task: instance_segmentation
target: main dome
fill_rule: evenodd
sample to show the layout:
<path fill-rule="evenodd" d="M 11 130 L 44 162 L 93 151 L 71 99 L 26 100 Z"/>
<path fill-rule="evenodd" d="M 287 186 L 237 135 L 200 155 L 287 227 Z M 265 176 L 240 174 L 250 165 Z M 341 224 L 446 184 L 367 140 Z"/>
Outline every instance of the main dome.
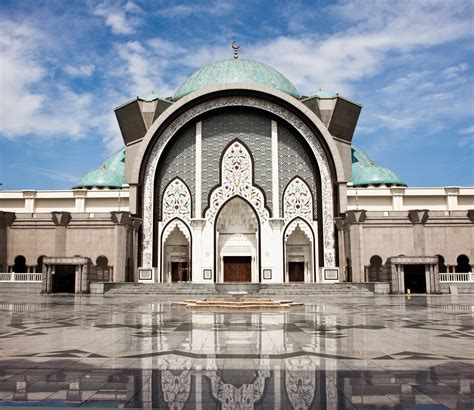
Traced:
<path fill-rule="evenodd" d="M 177 100 L 182 97 L 193 92 L 213 85 L 229 83 L 247 83 L 258 84 L 273 88 L 298 98 L 300 97 L 299 92 L 289 80 L 277 70 L 267 65 L 257 61 L 237 58 L 239 59 L 228 59 L 216 62 L 206 66 L 195 72 L 183 82 L 174 94 L 173 99 Z"/>

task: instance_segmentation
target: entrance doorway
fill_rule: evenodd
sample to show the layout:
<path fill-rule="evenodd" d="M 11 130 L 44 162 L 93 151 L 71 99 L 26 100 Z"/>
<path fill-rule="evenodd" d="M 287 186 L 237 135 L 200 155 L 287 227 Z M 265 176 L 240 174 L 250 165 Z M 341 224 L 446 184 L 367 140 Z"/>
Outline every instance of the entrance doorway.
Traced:
<path fill-rule="evenodd" d="M 405 293 L 408 293 L 409 288 L 411 293 L 426 293 L 426 281 L 425 264 L 414 264 L 412 265 L 404 265 L 404 275 L 405 289 Z"/>
<path fill-rule="evenodd" d="M 171 278 L 172 282 L 190 281 L 189 274 L 188 263 L 186 262 L 171 262 Z"/>
<path fill-rule="evenodd" d="M 215 225 L 217 230 L 215 232 L 217 245 L 216 260 L 216 271 L 217 269 L 216 281 L 220 283 L 225 282 L 250 282 L 255 283 L 259 281 L 259 255 L 258 250 L 259 236 L 258 232 L 259 226 L 259 222 L 255 213 L 250 204 L 240 197 L 234 197 L 225 204 L 217 217 Z"/>
<path fill-rule="evenodd" d="M 305 263 L 303 262 L 289 262 L 289 281 L 292 282 L 304 282 L 304 275 L 305 271 L 304 267 Z"/>
<path fill-rule="evenodd" d="M 252 258 L 243 256 L 224 256 L 224 282 L 251 282 L 251 266 Z"/>
<path fill-rule="evenodd" d="M 55 265 L 55 273 L 52 277 L 52 293 L 75 293 L 76 265 Z"/>

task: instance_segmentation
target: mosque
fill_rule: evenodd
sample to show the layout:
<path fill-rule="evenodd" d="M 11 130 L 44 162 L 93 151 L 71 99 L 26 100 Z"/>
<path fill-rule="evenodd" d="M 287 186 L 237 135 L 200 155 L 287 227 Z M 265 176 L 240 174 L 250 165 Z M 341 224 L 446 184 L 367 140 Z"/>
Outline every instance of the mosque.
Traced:
<path fill-rule="evenodd" d="M 362 106 L 339 95 L 320 91 L 304 97 L 283 74 L 261 62 L 240 58 L 234 46 L 234 57 L 201 68 L 184 81 L 172 97 L 164 98 L 154 93 L 134 99 L 115 109 L 125 147 L 83 178 L 70 191 L 0 191 L 0 285 L 24 278 L 22 287 L 35 282 L 43 292 L 88 292 L 97 284 L 126 282 L 212 284 L 232 282 L 264 284 L 307 283 L 388 283 L 390 293 L 441 293 L 453 282 L 474 290 L 472 271 L 474 248 L 474 187 L 409 188 L 392 170 L 378 166 L 369 155 L 351 144 Z"/>

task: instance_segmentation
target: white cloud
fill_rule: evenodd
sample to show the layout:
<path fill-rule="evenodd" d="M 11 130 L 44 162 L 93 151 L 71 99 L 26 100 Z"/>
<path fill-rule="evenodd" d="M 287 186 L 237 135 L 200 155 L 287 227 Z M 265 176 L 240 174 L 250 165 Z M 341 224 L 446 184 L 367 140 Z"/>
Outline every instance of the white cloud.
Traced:
<path fill-rule="evenodd" d="M 178 4 L 171 6 L 162 8 L 157 12 L 160 16 L 171 19 L 181 19 L 186 18 L 192 15 L 217 16 L 225 15 L 231 12 L 234 8 L 233 3 L 226 1 L 221 0 L 206 4 Z"/>
<path fill-rule="evenodd" d="M 459 130 L 459 133 L 462 134 L 474 134 L 474 125 L 466 128 L 464 128 Z"/>
<path fill-rule="evenodd" d="M 82 65 L 75 66 L 71 65 L 67 65 L 64 67 L 64 71 L 72 77 L 88 77 L 92 75 L 95 69 L 94 65 L 90 64 L 80 64 Z"/>
<path fill-rule="evenodd" d="M 469 65 L 466 63 L 460 63 L 458 65 L 446 68 L 446 69 L 442 71 L 446 78 L 450 79 L 454 79 L 458 78 L 461 74 L 465 72 L 469 69 Z"/>
<path fill-rule="evenodd" d="M 126 62 L 126 70 L 127 74 L 124 78 L 128 78 L 128 88 L 131 95 L 142 95 L 150 93 L 152 90 L 156 90 L 161 96 L 167 96 L 172 94 L 173 90 L 163 81 L 162 74 L 162 68 L 167 64 L 167 60 L 160 58 L 153 48 L 151 50 L 138 41 L 131 41 L 124 44 L 117 45 L 117 49 L 120 57 Z M 155 45 L 167 48 L 166 42 L 160 42 Z"/>
<path fill-rule="evenodd" d="M 42 136 L 66 136 L 76 138 L 83 137 L 93 127 L 99 124 L 100 120 L 93 105 L 93 96 L 89 93 L 77 93 L 68 86 L 56 81 L 53 83 L 48 81 L 51 69 L 42 60 L 42 55 L 46 52 L 45 45 L 53 41 L 43 33 L 25 24 L 17 24 L 4 20 L 0 24 L 5 30 L 0 33 L 0 65 L 1 69 L 0 84 L 1 95 L 0 102 L 0 132 L 10 138 L 31 134 Z"/>
<path fill-rule="evenodd" d="M 132 34 L 135 30 L 135 26 L 139 21 L 135 15 L 142 12 L 141 8 L 136 4 L 130 1 L 125 4 L 115 3 L 117 2 L 104 1 L 96 6 L 93 10 L 93 14 L 105 18 L 105 23 L 115 34 Z"/>

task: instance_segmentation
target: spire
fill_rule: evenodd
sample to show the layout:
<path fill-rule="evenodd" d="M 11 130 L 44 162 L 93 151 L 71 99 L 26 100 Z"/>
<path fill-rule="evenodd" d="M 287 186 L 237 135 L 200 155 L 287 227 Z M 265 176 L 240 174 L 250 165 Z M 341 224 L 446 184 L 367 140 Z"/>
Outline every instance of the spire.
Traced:
<path fill-rule="evenodd" d="M 232 44 L 232 46 L 234 54 L 234 59 L 237 60 L 238 58 L 238 50 L 240 47 L 240 45 L 235 41 L 233 41 Z"/>

